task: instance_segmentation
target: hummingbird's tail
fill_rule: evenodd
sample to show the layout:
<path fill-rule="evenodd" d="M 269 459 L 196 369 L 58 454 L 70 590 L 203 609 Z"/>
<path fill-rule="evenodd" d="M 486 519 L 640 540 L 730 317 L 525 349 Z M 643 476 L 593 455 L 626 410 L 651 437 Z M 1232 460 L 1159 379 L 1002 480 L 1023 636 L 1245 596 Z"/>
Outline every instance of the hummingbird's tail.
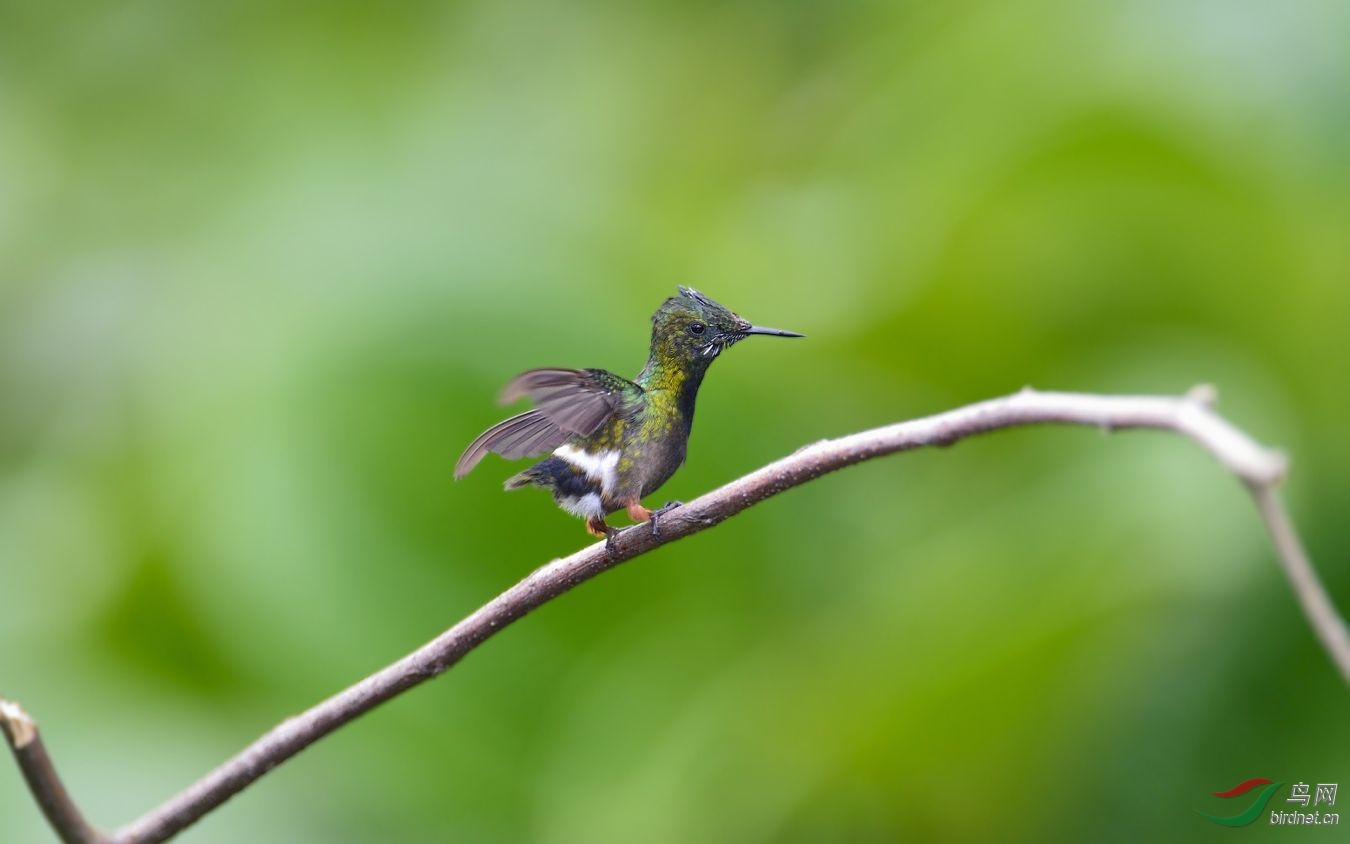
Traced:
<path fill-rule="evenodd" d="M 509 477 L 504 483 L 504 489 L 508 491 L 515 490 L 536 483 L 534 478 L 530 473 L 530 469 Z"/>
<path fill-rule="evenodd" d="M 547 476 L 539 471 L 541 464 L 537 464 L 508 478 L 504 483 L 504 489 L 509 491 L 532 485 L 547 486 L 551 485 Z"/>

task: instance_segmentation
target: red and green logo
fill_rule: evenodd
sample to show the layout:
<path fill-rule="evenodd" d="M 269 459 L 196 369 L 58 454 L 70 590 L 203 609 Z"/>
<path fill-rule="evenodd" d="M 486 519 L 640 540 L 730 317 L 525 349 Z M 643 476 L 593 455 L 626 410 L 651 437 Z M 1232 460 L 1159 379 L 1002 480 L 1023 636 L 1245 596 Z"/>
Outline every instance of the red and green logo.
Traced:
<path fill-rule="evenodd" d="M 1253 778 L 1242 782 L 1227 791 L 1212 792 L 1216 797 L 1231 798 L 1240 796 L 1259 786 L 1266 786 L 1245 811 L 1229 817 L 1219 817 L 1195 810 L 1199 814 L 1209 820 L 1218 824 L 1231 827 L 1245 826 L 1253 822 L 1261 813 L 1272 796 L 1284 783 L 1271 781 L 1265 778 Z"/>

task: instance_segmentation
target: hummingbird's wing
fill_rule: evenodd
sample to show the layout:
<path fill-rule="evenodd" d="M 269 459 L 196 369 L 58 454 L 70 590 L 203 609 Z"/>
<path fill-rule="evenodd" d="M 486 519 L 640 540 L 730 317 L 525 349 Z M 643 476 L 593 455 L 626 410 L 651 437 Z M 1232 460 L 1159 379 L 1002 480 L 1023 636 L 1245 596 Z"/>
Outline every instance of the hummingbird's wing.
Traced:
<path fill-rule="evenodd" d="M 569 435 L 553 423 L 540 411 L 535 409 L 511 417 L 489 428 L 472 441 L 456 463 L 454 476 L 457 481 L 474 468 L 489 451 L 497 453 L 508 459 L 540 455 L 551 451 L 562 445 Z"/>
<path fill-rule="evenodd" d="M 641 388 L 632 382 L 604 370 L 534 369 L 520 374 L 506 385 L 501 396 L 501 403 L 510 403 L 528 395 L 538 410 L 562 430 L 570 434 L 590 435 L 615 413 L 621 411 L 641 393 Z"/>
<path fill-rule="evenodd" d="M 463 477 L 490 451 L 509 459 L 542 455 L 559 447 L 572 435 L 588 436 L 616 413 L 624 411 L 642 392 L 641 386 L 604 370 L 534 369 L 521 374 L 507 384 L 501 397 L 503 404 L 528 396 L 536 404 L 535 408 L 501 422 L 479 435 L 466 449 L 457 462 L 454 475 L 456 479 Z"/>

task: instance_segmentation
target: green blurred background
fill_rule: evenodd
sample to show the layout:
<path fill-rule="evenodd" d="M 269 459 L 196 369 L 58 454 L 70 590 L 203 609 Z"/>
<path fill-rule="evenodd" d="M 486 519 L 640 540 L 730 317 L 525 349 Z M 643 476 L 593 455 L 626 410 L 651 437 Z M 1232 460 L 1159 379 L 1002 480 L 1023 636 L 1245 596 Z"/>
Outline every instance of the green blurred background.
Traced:
<path fill-rule="evenodd" d="M 504 413 L 492 403 L 503 381 L 530 365 L 641 367 L 651 311 L 681 283 L 693 284 L 755 320 L 806 332 L 806 341 L 749 341 L 718 361 L 703 391 L 688 464 L 659 495 L 687 499 L 807 443 L 1022 388 L 1175 393 L 1209 380 L 1233 421 L 1294 456 L 1286 497 L 1334 597 L 1349 608 L 1346 415 L 1350 413 L 1350 8 L 1344 2 L 908 3 L 203 3 L 151 0 L 120 4 L 4 3 L 0 28 L 0 689 L 36 714 L 72 789 L 97 823 L 116 826 L 160 802 L 269 727 L 426 640 L 541 563 L 589 539 L 541 493 L 501 494 L 509 466 L 494 457 L 457 485 L 450 467 L 467 440 Z M 1245 493 L 1198 448 L 1169 435 L 1026 430 L 872 463 L 813 483 L 590 583 L 522 621 L 454 669 L 300 755 L 183 836 L 190 842 L 518 842 L 1117 841 L 1342 836 L 1331 829 L 1229 831 L 1197 817 L 1243 809 L 1207 795 L 1250 777 L 1350 785 L 1348 696 L 1295 606 Z M 15 770 L 0 763 L 0 843 L 50 840 Z"/>

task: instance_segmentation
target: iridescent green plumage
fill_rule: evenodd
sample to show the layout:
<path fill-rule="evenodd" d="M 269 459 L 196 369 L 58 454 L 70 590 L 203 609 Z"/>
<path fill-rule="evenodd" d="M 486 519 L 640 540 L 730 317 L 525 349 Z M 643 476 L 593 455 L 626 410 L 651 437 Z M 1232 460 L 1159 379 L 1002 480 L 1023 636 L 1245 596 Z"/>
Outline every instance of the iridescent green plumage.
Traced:
<path fill-rule="evenodd" d="M 642 506 L 641 499 L 663 485 L 684 462 L 698 390 L 710 364 L 724 349 L 750 335 L 802 336 L 791 332 L 754 326 L 718 303 L 689 288 L 680 287 L 680 295 L 667 299 L 652 317 L 653 329 L 648 362 L 632 382 L 605 370 L 540 369 L 527 371 L 511 381 L 502 394 L 503 403 L 529 396 L 536 406 L 481 433 L 466 449 L 456 465 L 456 479 L 466 474 L 490 451 L 511 459 L 553 452 L 551 456 L 507 480 L 507 490 L 535 484 L 550 489 L 561 508 L 586 519 L 588 532 L 607 537 L 614 531 L 604 521 L 605 515 L 624 508 L 635 520 L 655 522 L 654 513 Z"/>

